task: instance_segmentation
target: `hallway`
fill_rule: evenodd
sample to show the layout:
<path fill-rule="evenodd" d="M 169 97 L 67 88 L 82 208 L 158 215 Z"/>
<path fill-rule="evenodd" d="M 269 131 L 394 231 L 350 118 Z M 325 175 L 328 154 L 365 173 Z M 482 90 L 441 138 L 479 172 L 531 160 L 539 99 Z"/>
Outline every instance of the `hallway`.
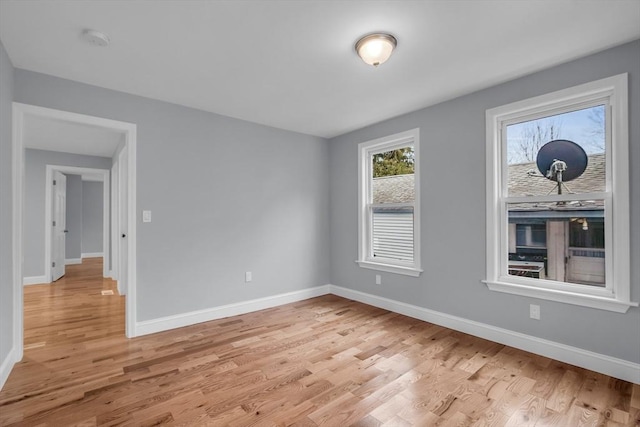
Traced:
<path fill-rule="evenodd" d="M 96 341 L 111 337 L 124 338 L 125 298 L 118 295 L 115 281 L 103 277 L 103 258 L 84 258 L 82 264 L 66 266 L 66 275 L 52 284 L 25 286 L 24 291 L 24 326 L 25 360 L 38 354 L 31 350 L 46 347 L 48 352 L 58 346 L 73 345 L 74 350 L 82 350 Z M 101 291 L 112 291 L 113 295 L 103 295 Z"/>

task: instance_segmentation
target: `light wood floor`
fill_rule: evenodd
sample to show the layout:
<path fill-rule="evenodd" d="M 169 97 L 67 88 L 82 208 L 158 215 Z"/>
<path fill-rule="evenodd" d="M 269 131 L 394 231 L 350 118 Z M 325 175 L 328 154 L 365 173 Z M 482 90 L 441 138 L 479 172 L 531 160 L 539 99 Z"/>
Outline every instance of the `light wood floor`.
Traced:
<path fill-rule="evenodd" d="M 15 367 L 0 395 L 0 425 L 103 426 L 200 425 L 223 426 L 504 426 L 640 426 L 640 386 L 335 296 L 321 297 L 244 315 L 129 340 L 124 337 L 124 297 L 102 295 L 101 290 L 115 290 L 114 282 L 101 278 L 101 259 L 70 267 L 66 276 L 55 284 L 25 287 L 25 359 Z"/>

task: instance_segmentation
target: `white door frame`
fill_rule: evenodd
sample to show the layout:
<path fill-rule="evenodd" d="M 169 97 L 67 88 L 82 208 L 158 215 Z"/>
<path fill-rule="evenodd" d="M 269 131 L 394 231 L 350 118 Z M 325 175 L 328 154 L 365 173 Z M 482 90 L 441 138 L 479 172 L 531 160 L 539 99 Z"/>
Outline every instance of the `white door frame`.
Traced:
<path fill-rule="evenodd" d="M 99 181 L 103 182 L 103 277 L 110 277 L 109 267 L 110 263 L 109 227 L 110 209 L 109 205 L 110 201 L 110 190 L 109 169 L 104 169 L 90 168 L 55 165 L 46 165 L 45 220 L 45 276 L 48 282 L 51 282 L 52 272 L 51 262 L 52 252 L 52 192 L 52 182 L 54 170 L 66 174 L 82 175 L 87 174 L 97 175 L 100 177 Z"/>
<path fill-rule="evenodd" d="M 122 180 L 127 177 L 127 169 L 119 167 L 120 164 L 126 163 L 128 153 L 121 149 L 114 158 L 114 164 L 117 168 L 118 175 L 116 180 L 118 185 L 116 194 L 113 196 L 118 207 L 114 220 L 114 230 L 116 233 L 114 239 L 117 249 L 118 289 L 119 293 L 126 295 L 128 292 L 128 286 L 127 275 L 122 273 L 128 271 L 129 267 L 127 260 L 128 258 L 128 246 L 123 243 L 123 235 L 126 234 L 129 239 L 129 230 L 129 218 L 124 215 L 126 207 L 127 201 L 126 197 L 128 188 L 128 179 Z M 126 227 L 122 226 L 126 223 Z"/>
<path fill-rule="evenodd" d="M 111 221 L 111 262 L 110 277 L 114 280 L 116 280 L 118 285 L 118 292 L 122 294 L 119 277 L 120 272 L 119 265 L 119 253 L 120 249 L 119 240 L 119 213 L 120 209 L 119 202 L 119 183 L 118 179 L 119 163 L 119 154 L 120 150 L 117 150 L 113 158 L 114 160 L 110 172 L 110 181 L 112 197 L 111 198 L 111 211 L 110 215 Z"/>
<path fill-rule="evenodd" d="M 127 167 L 129 172 L 128 201 L 129 206 L 127 212 L 129 224 L 128 237 L 128 281 L 129 287 L 126 297 L 126 308 L 125 312 L 126 322 L 125 335 L 130 338 L 136 336 L 136 209 L 136 149 L 137 141 L 136 136 L 137 128 L 135 124 L 80 114 L 25 104 L 13 102 L 12 141 L 13 222 L 12 246 L 13 246 L 14 318 L 13 344 L 14 350 L 14 362 L 20 361 L 23 356 L 23 314 L 24 310 L 23 301 L 23 253 L 24 175 L 25 171 L 24 160 L 24 128 L 26 116 L 34 116 L 99 127 L 118 131 L 124 134 L 124 149 L 128 150 L 128 160 L 127 165 L 119 165 Z"/>

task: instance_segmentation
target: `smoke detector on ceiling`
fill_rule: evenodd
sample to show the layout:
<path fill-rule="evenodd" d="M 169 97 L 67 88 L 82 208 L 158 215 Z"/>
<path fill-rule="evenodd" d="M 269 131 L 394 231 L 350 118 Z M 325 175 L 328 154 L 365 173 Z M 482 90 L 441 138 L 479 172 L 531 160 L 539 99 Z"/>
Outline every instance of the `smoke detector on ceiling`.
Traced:
<path fill-rule="evenodd" d="M 104 47 L 108 46 L 110 43 L 110 38 L 104 33 L 94 30 L 86 29 L 81 33 L 81 38 L 85 41 L 93 45 Z"/>

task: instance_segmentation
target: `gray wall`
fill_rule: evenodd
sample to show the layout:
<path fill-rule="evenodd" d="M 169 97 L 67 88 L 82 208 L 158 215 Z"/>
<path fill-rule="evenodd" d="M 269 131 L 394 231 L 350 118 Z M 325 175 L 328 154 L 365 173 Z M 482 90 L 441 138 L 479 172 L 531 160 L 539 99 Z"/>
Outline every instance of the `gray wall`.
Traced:
<path fill-rule="evenodd" d="M 0 42 L 0 365 L 4 362 L 12 347 L 13 341 L 13 276 L 12 223 L 12 138 L 12 110 L 14 79 L 14 69 L 3 45 Z"/>
<path fill-rule="evenodd" d="M 66 198 L 66 228 L 68 232 L 66 236 L 65 259 L 80 259 L 82 251 L 82 221 L 83 199 L 82 191 L 83 191 L 82 179 L 80 175 L 66 174 L 67 179 Z"/>
<path fill-rule="evenodd" d="M 106 169 L 110 169 L 112 162 L 111 158 L 88 156 L 42 150 L 25 149 L 25 187 L 23 236 L 24 252 L 24 260 L 23 277 L 44 276 L 45 228 L 44 220 L 45 216 L 46 165 L 56 165 Z M 16 78 L 19 73 L 16 69 Z M 16 93 L 18 88 L 16 84 Z"/>
<path fill-rule="evenodd" d="M 103 253 L 103 182 L 82 181 L 82 253 Z"/>
<path fill-rule="evenodd" d="M 622 314 L 489 291 L 480 281 L 485 278 L 485 217 L 485 110 L 490 108 L 621 73 L 629 73 L 630 95 L 630 144 L 631 220 L 632 301 L 640 301 L 640 167 L 640 64 L 640 41 L 631 43 L 447 102 L 402 116 L 330 140 L 331 248 L 331 280 L 333 284 L 413 304 L 430 309 L 635 362 L 640 362 L 640 309 L 634 308 Z M 375 271 L 363 269 L 354 263 L 357 256 L 357 143 L 420 127 L 421 145 L 422 239 L 422 265 L 425 271 L 419 279 L 383 273 L 382 287 L 374 285 Z M 541 305 L 542 321 L 529 320 L 529 303 Z"/>
<path fill-rule="evenodd" d="M 129 122 L 137 124 L 137 209 L 153 211 L 153 223 L 143 223 L 138 217 L 137 264 L 137 320 L 145 320 L 288 292 L 329 283 L 328 142 L 321 138 L 285 131 L 162 102 L 78 83 L 24 70 L 15 70 L 15 99 L 20 102 Z M 253 271 L 253 283 L 244 283 L 244 271 Z"/>

